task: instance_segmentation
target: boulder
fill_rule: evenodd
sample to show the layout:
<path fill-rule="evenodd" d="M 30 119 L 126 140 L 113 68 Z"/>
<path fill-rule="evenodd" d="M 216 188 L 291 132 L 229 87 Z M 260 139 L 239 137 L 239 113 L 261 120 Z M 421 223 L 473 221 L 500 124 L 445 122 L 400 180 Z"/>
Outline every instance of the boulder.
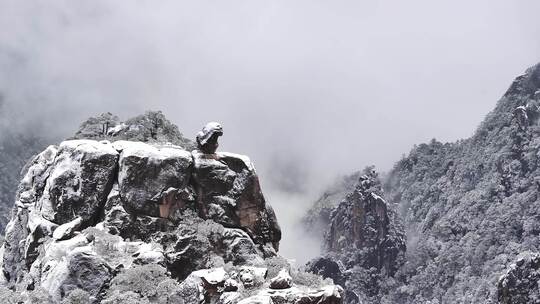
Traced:
<path fill-rule="evenodd" d="M 227 278 L 227 274 L 225 270 L 222 267 L 214 269 L 197 270 L 191 274 L 201 279 L 204 285 L 208 288 L 212 288 L 217 289 L 217 287 L 223 287 Z"/>
<path fill-rule="evenodd" d="M 69 238 L 80 228 L 83 222 L 81 221 L 83 221 L 82 217 L 77 217 L 77 218 L 67 223 L 61 225 L 54 230 L 53 234 L 53 238 L 57 240 L 61 240 Z"/>
<path fill-rule="evenodd" d="M 35 207 L 43 218 L 60 225 L 71 221 L 80 216 L 84 225 L 90 225 L 98 220 L 99 211 L 105 203 L 108 194 L 113 184 L 117 165 L 118 153 L 109 143 L 86 140 L 74 140 L 61 143 L 55 156 L 54 163 L 48 163 L 46 180 L 43 191 L 39 198 L 35 203 Z M 25 193 L 20 196 L 28 197 Z"/>
<path fill-rule="evenodd" d="M 319 257 L 309 262 L 306 266 L 307 271 L 321 276 L 324 278 L 329 278 L 333 280 L 335 284 L 343 286 L 345 285 L 345 277 L 343 273 L 343 266 L 341 262 L 331 257 Z"/>
<path fill-rule="evenodd" d="M 52 296 L 54 300 L 59 302 L 73 290 L 81 289 L 96 298 L 114 274 L 114 270 L 132 265 L 134 259 L 133 255 L 137 252 L 142 244 L 138 242 L 125 242 L 119 237 L 110 235 L 94 228 L 89 228 L 80 234 L 66 240 L 50 240 L 46 250 L 33 263 L 29 272 L 24 278 L 23 284 L 27 286 L 39 286 L 44 289 Z"/>
<path fill-rule="evenodd" d="M 250 287 L 262 285 L 267 277 L 268 269 L 263 267 L 258 267 L 242 266 L 239 271 L 238 276 L 244 287 Z"/>
<path fill-rule="evenodd" d="M 20 184 L 12 217 L 6 228 L 6 234 L 3 246 L 2 264 L 3 274 L 8 286 L 12 287 L 23 279 L 24 273 L 29 271 L 30 267 L 39 254 L 39 249 L 47 238 L 52 236 L 54 229 L 60 225 L 69 223 L 79 227 L 71 227 L 77 229 L 94 224 L 98 221 L 109 192 L 113 184 L 117 168 L 118 153 L 109 143 L 86 140 L 65 141 L 59 146 L 50 146 L 31 160 Z M 64 226 L 61 231 L 69 227 Z"/>
<path fill-rule="evenodd" d="M 278 277 L 284 280 L 290 287 L 282 289 L 272 289 L 272 285 L 275 280 L 267 280 L 266 276 L 267 268 L 249 267 L 241 267 L 238 269 L 233 269 L 226 271 L 222 268 L 200 270 L 192 273 L 181 285 L 181 294 L 190 295 L 190 299 L 187 303 L 219 303 L 224 304 L 257 303 L 287 303 L 310 304 L 341 304 L 343 301 L 343 296 L 344 292 L 342 288 L 336 285 L 322 285 L 315 288 L 300 285 L 292 287 L 292 279 L 286 270 L 280 272 Z M 240 285 L 235 285 L 235 290 L 226 289 L 227 282 L 239 280 L 244 284 Z M 249 281 L 245 279 L 249 277 Z M 209 284 L 209 281 L 214 282 Z"/>
<path fill-rule="evenodd" d="M 292 277 L 291 277 L 286 269 L 282 269 L 278 274 L 276 277 L 272 278 L 269 285 L 270 289 L 286 289 L 292 287 Z"/>
<path fill-rule="evenodd" d="M 120 151 L 118 182 L 120 197 L 124 207 L 129 213 L 153 216 L 168 217 L 174 209 L 183 208 L 187 203 L 182 196 L 190 180 L 192 163 L 191 154 L 179 147 L 170 145 L 157 146 L 139 142 L 129 142 L 121 141 L 115 143 L 114 147 Z"/>

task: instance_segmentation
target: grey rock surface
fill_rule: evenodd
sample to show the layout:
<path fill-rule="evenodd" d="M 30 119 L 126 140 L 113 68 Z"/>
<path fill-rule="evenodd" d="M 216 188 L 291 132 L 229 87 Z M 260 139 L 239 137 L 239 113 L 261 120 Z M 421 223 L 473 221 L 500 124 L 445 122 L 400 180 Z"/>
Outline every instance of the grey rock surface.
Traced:
<path fill-rule="evenodd" d="M 264 252 L 278 251 L 281 237 L 281 231 L 272 208 L 266 201 L 261 191 L 257 173 L 248 157 L 231 153 L 219 152 L 212 154 L 206 154 L 199 151 L 193 151 L 193 157 L 194 165 L 193 180 L 197 198 L 197 203 L 200 208 L 203 217 L 211 219 L 228 227 L 240 227 L 252 237 L 256 243 L 268 245 L 263 248 Z"/>
<path fill-rule="evenodd" d="M 325 242 L 326 252 L 335 256 L 349 269 L 357 265 L 367 269 L 375 268 L 392 277 L 402 261 L 406 246 L 404 231 L 392 208 L 382 197 L 381 183 L 376 172 L 368 168 L 365 175 L 360 176 L 356 189 L 348 195 L 331 214 L 330 225 L 326 235 Z"/>
<path fill-rule="evenodd" d="M 278 275 L 270 280 L 270 286 L 269 284 L 270 289 L 284 289 L 291 288 L 292 286 L 292 277 L 291 277 L 286 269 L 282 269 L 278 274 Z"/>
<path fill-rule="evenodd" d="M 276 258 L 280 232 L 275 215 L 262 194 L 254 168 L 247 157 L 228 153 L 218 153 L 219 164 L 213 163 L 198 172 L 195 158 L 200 166 L 200 154 L 196 151 L 191 153 L 175 145 L 126 141 L 69 140 L 46 149 L 32 160 L 20 184 L 11 220 L 7 226 L 6 239 L 0 251 L 1 285 L 10 289 L 27 302 L 38 290 L 54 303 L 83 298 L 90 303 L 123 303 L 131 301 L 138 303 L 162 303 L 183 301 L 188 304 L 215 303 L 236 303 L 270 284 L 267 280 L 266 258 Z M 206 207 L 210 200 L 199 200 L 200 196 L 211 197 L 217 193 L 227 200 L 226 213 L 209 214 Z M 222 183 L 222 176 L 234 175 L 231 182 Z"/>
<path fill-rule="evenodd" d="M 114 143 L 114 147 L 121 152 L 119 157 L 118 188 L 125 209 L 132 213 L 154 216 L 168 217 L 174 210 L 169 209 L 182 208 L 188 203 L 182 198 L 182 194 L 188 191 L 187 188 L 190 181 L 192 170 L 192 157 L 190 153 L 177 146 L 167 145 L 159 146 L 138 142 L 119 141 Z"/>

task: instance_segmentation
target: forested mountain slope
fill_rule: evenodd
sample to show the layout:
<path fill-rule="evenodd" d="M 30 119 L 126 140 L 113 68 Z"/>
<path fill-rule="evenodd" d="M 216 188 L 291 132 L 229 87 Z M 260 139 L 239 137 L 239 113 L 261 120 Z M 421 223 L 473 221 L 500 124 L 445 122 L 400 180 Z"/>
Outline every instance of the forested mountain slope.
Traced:
<path fill-rule="evenodd" d="M 402 221 L 407 242 L 405 261 L 392 277 L 384 277 L 378 272 L 363 278 L 363 284 L 352 282 L 351 269 L 344 269 L 345 275 L 350 274 L 348 284 L 359 295 L 366 294 L 365 283 L 368 279 L 377 286 L 379 294 L 367 298 L 371 301 L 386 303 L 526 303 L 537 303 L 536 292 L 526 282 L 536 277 L 535 259 L 531 260 L 529 252 L 540 252 L 540 122 L 540 65 L 535 65 L 515 80 L 492 112 L 488 114 L 472 137 L 452 143 L 443 143 L 433 140 L 429 143 L 416 146 L 410 153 L 396 164 L 383 181 L 383 196 L 391 210 L 395 208 Z M 365 211 L 352 215 L 352 221 L 366 223 Z M 340 212 L 335 207 L 332 217 Z M 331 231 L 332 224 L 326 230 Z"/>
<path fill-rule="evenodd" d="M 438 300 L 445 303 L 485 303 L 495 301 L 497 296 L 497 280 L 521 252 L 540 250 L 540 204 L 539 200 L 540 180 L 540 127 L 538 120 L 540 113 L 540 65 L 536 65 L 515 80 L 496 107 L 486 118 L 471 138 L 450 144 L 443 144 L 436 141 L 415 147 L 408 156 L 396 164 L 385 184 L 387 197 L 399 206 L 406 225 L 408 241 L 408 259 L 400 274 L 407 281 L 398 298 L 405 299 Z"/>

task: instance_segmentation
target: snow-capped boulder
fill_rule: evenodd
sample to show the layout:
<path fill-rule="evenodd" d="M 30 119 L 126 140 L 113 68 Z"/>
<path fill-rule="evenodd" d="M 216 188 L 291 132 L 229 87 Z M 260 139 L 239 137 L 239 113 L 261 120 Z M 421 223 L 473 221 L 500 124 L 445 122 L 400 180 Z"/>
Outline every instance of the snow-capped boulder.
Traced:
<path fill-rule="evenodd" d="M 180 289 L 182 294 L 189 295 L 191 303 L 196 303 L 197 299 L 204 299 L 199 303 L 233 303 L 237 304 L 242 303 L 291 303 L 314 304 L 341 304 L 343 299 L 344 292 L 342 288 L 336 285 L 330 284 L 323 284 L 315 288 L 299 284 L 292 287 L 293 279 L 286 270 L 280 272 L 278 276 L 280 283 L 284 283 L 289 285 L 289 287 L 280 289 L 273 289 L 272 286 L 276 280 L 270 280 L 266 277 L 267 269 L 262 267 L 242 267 L 239 269 L 232 269 L 226 271 L 222 268 L 200 270 L 192 273 L 181 285 Z M 227 289 L 227 283 L 233 281 L 242 284 L 235 284 L 235 290 Z M 245 281 L 247 276 L 251 276 L 251 280 Z"/>
<path fill-rule="evenodd" d="M 291 287 L 292 285 L 292 277 L 291 277 L 286 269 L 281 269 L 277 276 L 271 279 L 269 287 L 272 289 L 286 289 Z"/>
<path fill-rule="evenodd" d="M 319 257 L 310 261 L 306 266 L 306 270 L 310 272 L 315 274 L 320 275 L 324 278 L 329 278 L 333 280 L 337 284 L 343 286 L 345 285 L 345 280 L 344 269 L 343 265 L 340 261 L 335 259 L 331 257 Z"/>
<path fill-rule="evenodd" d="M 80 228 L 83 222 L 81 217 L 80 216 L 75 219 L 67 223 L 61 225 L 54 230 L 53 234 L 53 238 L 57 240 L 61 240 L 69 238 Z"/>
<path fill-rule="evenodd" d="M 60 225 L 71 221 L 78 217 L 82 218 L 83 223 L 90 224 L 96 220 L 102 207 L 113 184 L 117 165 L 118 153 L 110 143 L 106 143 L 87 140 L 75 140 L 73 141 L 66 141 L 60 144 L 53 163 L 48 169 L 43 192 L 35 202 L 35 207 L 43 218 Z"/>
<path fill-rule="evenodd" d="M 21 280 L 39 254 L 39 250 L 45 241 L 47 237 L 52 237 L 53 231 L 60 225 L 69 223 L 80 218 L 81 223 L 75 226 L 86 227 L 97 222 L 113 184 L 117 168 L 118 152 L 112 148 L 111 143 L 86 140 L 65 141 L 57 147 L 51 146 L 34 158 L 30 163 L 27 171 L 21 182 L 12 217 L 7 227 L 2 260 L 3 275 L 8 282 L 9 287 Z M 61 231 L 68 227 L 64 226 Z"/>
<path fill-rule="evenodd" d="M 269 297 L 275 303 L 295 303 L 318 304 L 342 304 L 344 290 L 339 285 L 328 285 L 315 290 L 305 290 L 295 287 L 284 289 L 267 289 L 260 292 L 258 296 Z"/>
<path fill-rule="evenodd" d="M 227 273 L 221 266 L 220 268 L 199 270 L 192 273 L 196 277 L 200 278 L 207 288 L 212 288 L 223 287 L 227 278 Z"/>
<path fill-rule="evenodd" d="M 186 189 L 191 176 L 192 158 L 190 153 L 177 146 L 168 145 L 162 146 L 150 145 L 145 143 L 121 141 L 114 143 L 114 147 L 120 151 L 118 180 L 119 192 L 124 208 L 131 213 L 154 216 L 168 217 L 174 208 L 182 208 L 186 203 L 181 195 Z"/>

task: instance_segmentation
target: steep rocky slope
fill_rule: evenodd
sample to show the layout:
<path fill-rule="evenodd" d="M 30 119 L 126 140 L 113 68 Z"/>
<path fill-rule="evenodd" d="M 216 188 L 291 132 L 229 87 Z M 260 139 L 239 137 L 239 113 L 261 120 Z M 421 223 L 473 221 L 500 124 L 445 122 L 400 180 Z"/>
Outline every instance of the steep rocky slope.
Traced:
<path fill-rule="evenodd" d="M 194 303 L 257 303 L 288 302 L 341 304 L 342 289 L 318 277 L 298 271 L 277 254 L 281 232 L 274 213 L 262 194 L 254 167 L 247 157 L 226 152 L 204 153 L 198 150 L 189 152 L 177 145 L 123 141 L 70 140 L 49 147 L 32 160 L 17 192 L 15 205 L 0 255 L 2 274 L 0 298 L 35 303 Z"/>
<path fill-rule="evenodd" d="M 515 80 L 492 112 L 488 115 L 472 137 L 458 142 L 444 144 L 436 141 L 416 146 L 405 158 L 399 161 L 384 180 L 384 192 L 380 196 L 385 198 L 388 203 L 396 207 L 403 221 L 407 242 L 406 260 L 391 277 L 381 279 L 379 272 L 366 276 L 380 283 L 379 294 L 371 299 L 376 302 L 387 303 L 505 303 L 538 303 L 536 280 L 537 272 L 536 258 L 523 259 L 520 255 L 529 251 L 533 255 L 540 250 L 540 212 L 539 191 L 540 161 L 540 65 L 536 65 Z M 359 294 L 369 292 L 362 280 L 356 284 L 351 277 L 346 285 Z M 368 268 L 362 266 L 369 258 L 358 261 L 357 266 L 367 272 Z M 362 217 L 352 213 L 352 221 L 361 222 Z M 331 225 L 327 227 L 331 235 L 336 227 Z M 339 232 L 346 235 L 348 227 L 343 227 Z M 354 241 L 359 241 L 364 236 L 358 235 Z M 380 232 L 384 230 L 379 228 L 373 232 Z"/>
<path fill-rule="evenodd" d="M 352 190 L 341 199 L 338 204 L 325 204 L 326 208 L 335 205 L 328 217 L 328 223 L 324 236 L 324 255 L 309 262 L 306 268 L 311 272 L 333 280 L 346 288 L 346 303 L 375 303 L 380 301 L 389 280 L 393 277 L 404 262 L 406 243 L 403 226 L 395 211 L 395 206 L 385 200 L 381 182 L 376 171 L 371 166 L 356 174 L 358 178 Z M 312 214 L 316 210 L 322 210 L 316 205 L 321 203 L 320 199 L 309 213 Z M 341 192 L 335 192 L 337 197 Z"/>

